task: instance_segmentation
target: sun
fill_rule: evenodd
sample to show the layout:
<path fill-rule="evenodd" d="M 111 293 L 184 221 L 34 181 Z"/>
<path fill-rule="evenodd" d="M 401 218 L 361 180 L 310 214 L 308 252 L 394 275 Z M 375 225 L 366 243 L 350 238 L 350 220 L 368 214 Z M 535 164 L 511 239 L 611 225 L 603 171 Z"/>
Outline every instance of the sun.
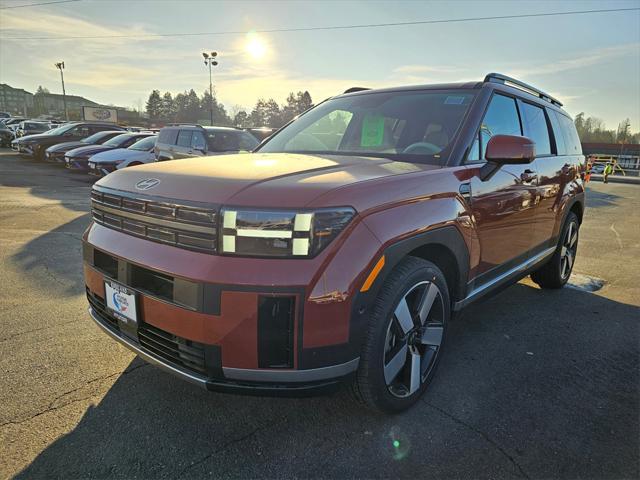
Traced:
<path fill-rule="evenodd" d="M 260 59 L 264 58 L 267 52 L 267 47 L 264 41 L 258 36 L 254 34 L 248 34 L 245 46 L 245 50 L 249 55 L 255 59 Z"/>

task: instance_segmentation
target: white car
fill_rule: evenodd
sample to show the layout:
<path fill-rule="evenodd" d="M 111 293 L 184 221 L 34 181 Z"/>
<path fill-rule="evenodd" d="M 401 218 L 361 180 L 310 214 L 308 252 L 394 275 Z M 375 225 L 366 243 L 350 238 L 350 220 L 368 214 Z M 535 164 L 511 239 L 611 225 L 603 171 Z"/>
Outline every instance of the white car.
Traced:
<path fill-rule="evenodd" d="M 154 147 L 156 142 L 157 136 L 153 135 L 142 139 L 127 148 L 122 148 L 110 150 L 98 153 L 90 157 L 88 161 L 89 173 L 91 175 L 102 177 L 115 170 L 156 161 L 154 153 Z"/>

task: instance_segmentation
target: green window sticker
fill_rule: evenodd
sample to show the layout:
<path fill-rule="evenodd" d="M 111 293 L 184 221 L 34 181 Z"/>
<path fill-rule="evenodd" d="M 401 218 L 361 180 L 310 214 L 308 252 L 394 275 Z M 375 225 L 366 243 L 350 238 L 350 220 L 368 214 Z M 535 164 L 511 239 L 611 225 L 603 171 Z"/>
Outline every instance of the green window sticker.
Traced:
<path fill-rule="evenodd" d="M 383 142 L 385 123 L 384 117 L 380 115 L 368 115 L 363 119 L 361 138 L 361 147 L 374 147 L 381 146 Z"/>

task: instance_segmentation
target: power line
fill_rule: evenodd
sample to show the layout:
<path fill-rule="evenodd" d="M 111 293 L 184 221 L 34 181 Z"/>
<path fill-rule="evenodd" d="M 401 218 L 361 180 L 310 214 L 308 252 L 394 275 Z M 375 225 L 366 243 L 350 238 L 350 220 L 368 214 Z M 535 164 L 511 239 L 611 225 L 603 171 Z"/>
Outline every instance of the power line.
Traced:
<path fill-rule="evenodd" d="M 607 9 L 572 11 L 495 16 L 432 20 L 386 23 L 333 26 L 306 27 L 251 30 L 256 33 L 278 33 L 356 29 L 421 25 L 483 21 L 543 17 L 588 14 L 633 11 L 640 11 L 639 7 L 629 8 Z M 151 38 L 174 37 L 205 36 L 238 35 L 247 33 L 247 31 L 223 31 L 217 32 L 174 33 L 156 34 L 134 34 L 60 37 L 0 37 L 4 40 L 62 40 L 85 39 L 130 38 Z"/>
<path fill-rule="evenodd" d="M 74 2 L 83 1 L 81 0 L 54 0 L 54 1 L 39 3 L 26 4 L 13 6 L 6 6 L 0 7 L 0 10 L 8 9 L 12 9 L 28 7 L 41 6 L 55 4 L 67 3 Z"/>

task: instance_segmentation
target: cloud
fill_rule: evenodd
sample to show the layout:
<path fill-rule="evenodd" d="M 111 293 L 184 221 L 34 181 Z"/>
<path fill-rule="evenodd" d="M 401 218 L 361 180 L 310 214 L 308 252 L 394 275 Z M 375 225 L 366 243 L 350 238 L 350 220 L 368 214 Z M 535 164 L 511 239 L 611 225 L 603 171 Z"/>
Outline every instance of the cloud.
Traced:
<path fill-rule="evenodd" d="M 631 55 L 640 55 L 640 43 L 633 43 L 616 46 L 601 48 L 585 52 L 574 58 L 551 61 L 528 67 L 515 67 L 511 70 L 514 76 L 523 77 L 555 74 L 567 71 L 580 69 L 596 65 L 615 58 Z"/>
<path fill-rule="evenodd" d="M 81 42 L 101 44 L 124 44 L 132 40 L 124 38 L 113 38 L 113 36 L 124 35 L 143 35 L 151 33 L 140 25 L 133 24 L 120 28 L 109 27 L 102 24 L 90 22 L 79 18 L 46 13 L 40 13 L 36 15 L 3 14 L 2 21 L 0 25 L 0 34 L 4 37 L 31 36 L 35 37 L 64 36 L 112 36 L 112 38 L 90 39 L 85 39 Z M 71 42 L 76 42 L 79 40 L 67 40 Z M 3 42 L 11 41 L 5 38 Z"/>

